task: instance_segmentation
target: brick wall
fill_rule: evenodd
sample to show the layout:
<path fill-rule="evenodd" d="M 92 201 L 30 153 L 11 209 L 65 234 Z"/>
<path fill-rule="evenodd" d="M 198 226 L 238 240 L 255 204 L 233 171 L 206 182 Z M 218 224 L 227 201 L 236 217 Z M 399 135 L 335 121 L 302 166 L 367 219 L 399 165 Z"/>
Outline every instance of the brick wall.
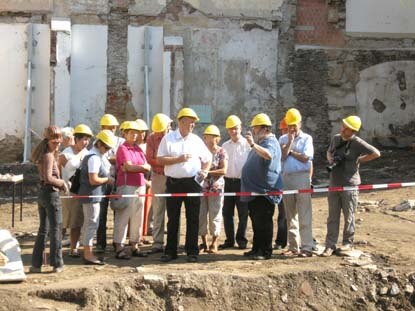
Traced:
<path fill-rule="evenodd" d="M 331 46 L 337 46 L 341 47 L 346 44 L 342 29 L 341 27 L 345 25 L 342 21 L 345 17 L 342 6 L 335 1 L 317 0 L 298 0 L 297 13 L 297 23 L 295 39 L 297 44 Z M 333 4 L 328 4 L 329 2 Z"/>
<path fill-rule="evenodd" d="M 108 48 L 107 85 L 107 94 L 106 113 L 110 113 L 116 116 L 120 120 L 125 120 L 127 107 L 131 104 L 131 92 L 127 84 L 128 78 L 127 74 L 128 56 L 127 44 L 128 38 L 128 26 L 129 22 L 128 5 L 128 0 L 123 1 L 119 0 L 109 0 L 110 8 L 110 12 L 108 18 Z"/>

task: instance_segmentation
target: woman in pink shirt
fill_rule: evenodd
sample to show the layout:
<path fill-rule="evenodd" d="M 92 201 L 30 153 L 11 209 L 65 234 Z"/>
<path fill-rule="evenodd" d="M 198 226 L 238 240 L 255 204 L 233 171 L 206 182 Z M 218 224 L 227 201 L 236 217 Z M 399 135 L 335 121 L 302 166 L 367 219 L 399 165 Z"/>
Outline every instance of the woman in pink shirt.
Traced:
<path fill-rule="evenodd" d="M 141 148 L 135 143 L 140 129 L 139 125 L 134 120 L 126 124 L 124 129 L 126 141 L 119 147 L 116 156 L 116 167 L 117 173 L 116 184 L 117 188 L 126 187 L 124 193 L 133 194 L 145 194 L 146 185 L 145 184 L 144 174 L 150 170 L 150 166 L 146 161 L 145 154 Z M 129 231 L 131 251 L 131 255 L 137 257 L 143 257 L 146 255 L 139 251 L 138 244 L 141 238 L 145 197 L 129 198 L 128 205 L 123 209 L 115 210 L 114 221 L 114 242 L 116 250 L 116 259 L 129 259 L 130 255 L 123 248 L 126 238 L 128 224 L 130 221 L 130 231 Z"/>

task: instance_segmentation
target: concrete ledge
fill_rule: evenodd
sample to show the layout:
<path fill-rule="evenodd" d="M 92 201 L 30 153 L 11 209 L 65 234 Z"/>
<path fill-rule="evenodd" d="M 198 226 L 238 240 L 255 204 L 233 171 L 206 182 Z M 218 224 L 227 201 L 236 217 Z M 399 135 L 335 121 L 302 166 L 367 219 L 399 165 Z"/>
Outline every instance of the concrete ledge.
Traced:
<path fill-rule="evenodd" d="M 0 0 L 0 12 L 51 12 L 53 9 L 53 0 Z"/>

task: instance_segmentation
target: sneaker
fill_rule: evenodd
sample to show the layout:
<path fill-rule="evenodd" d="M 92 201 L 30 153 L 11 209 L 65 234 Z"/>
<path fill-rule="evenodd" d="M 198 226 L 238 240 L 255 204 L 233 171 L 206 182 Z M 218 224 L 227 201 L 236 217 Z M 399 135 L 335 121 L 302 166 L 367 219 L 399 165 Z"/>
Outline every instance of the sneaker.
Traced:
<path fill-rule="evenodd" d="M 29 269 L 29 273 L 41 273 L 41 267 L 38 268 L 36 267 L 31 266 Z"/>
<path fill-rule="evenodd" d="M 187 258 L 187 262 L 192 263 L 196 263 L 198 260 L 198 256 L 196 255 L 188 255 Z"/>
<path fill-rule="evenodd" d="M 320 255 L 323 257 L 329 257 L 333 255 L 334 251 L 334 249 L 329 247 L 326 247 L 322 254 Z"/>
<path fill-rule="evenodd" d="M 240 243 L 242 244 L 238 244 L 238 249 L 239 249 L 243 250 L 247 248 L 247 244 L 245 243 Z"/>
<path fill-rule="evenodd" d="M 232 248 L 234 247 L 234 244 L 226 243 L 222 243 L 224 244 L 220 244 L 219 247 L 220 250 Z"/>
<path fill-rule="evenodd" d="M 52 271 L 54 273 L 60 273 L 64 271 L 64 266 L 60 266 L 62 267 L 54 267 Z"/>
<path fill-rule="evenodd" d="M 353 249 L 352 245 L 350 244 L 345 244 L 338 248 L 338 251 L 343 252 L 352 251 Z"/>
<path fill-rule="evenodd" d="M 161 262 L 169 262 L 178 258 L 177 255 L 173 255 L 165 254 L 161 256 L 160 259 Z"/>
<path fill-rule="evenodd" d="M 256 251 L 255 250 L 251 250 L 246 252 L 245 253 L 244 251 L 243 256 L 248 257 L 250 257 L 256 255 Z"/>
<path fill-rule="evenodd" d="M 280 244 L 275 244 L 274 247 L 275 250 L 281 250 L 285 248 L 286 247 Z"/>

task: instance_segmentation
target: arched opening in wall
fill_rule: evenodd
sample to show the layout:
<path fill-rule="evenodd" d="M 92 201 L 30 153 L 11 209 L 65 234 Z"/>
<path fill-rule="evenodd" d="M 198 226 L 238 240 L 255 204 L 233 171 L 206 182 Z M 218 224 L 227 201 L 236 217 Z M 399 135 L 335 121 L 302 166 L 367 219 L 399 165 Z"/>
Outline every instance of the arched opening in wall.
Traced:
<path fill-rule="evenodd" d="M 360 135 L 365 138 L 376 142 L 382 146 L 389 147 L 407 147 L 414 143 L 415 139 L 413 135 L 415 128 L 415 61 L 396 61 L 383 63 L 367 68 L 359 73 L 360 80 L 356 86 L 357 111 L 362 120 L 363 125 Z"/>

